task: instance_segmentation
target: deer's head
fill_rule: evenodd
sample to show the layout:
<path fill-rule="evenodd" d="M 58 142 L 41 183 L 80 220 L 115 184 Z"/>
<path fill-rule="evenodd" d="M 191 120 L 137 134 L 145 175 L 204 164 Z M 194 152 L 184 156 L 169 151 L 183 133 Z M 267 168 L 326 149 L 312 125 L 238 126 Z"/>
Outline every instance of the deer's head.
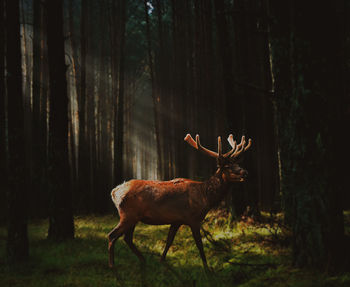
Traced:
<path fill-rule="evenodd" d="M 218 167 L 217 174 L 220 174 L 224 181 L 229 182 L 240 182 L 244 181 L 248 174 L 246 170 L 240 167 L 239 164 L 242 159 L 242 155 L 251 147 L 252 141 L 250 138 L 247 143 L 244 136 L 242 136 L 240 144 L 238 144 L 233 140 L 233 136 L 231 133 L 227 139 L 232 149 L 226 153 L 222 154 L 222 148 L 221 137 L 218 137 L 218 151 L 216 152 L 210 150 L 204 147 L 200 144 L 199 135 L 196 135 L 196 140 L 193 139 L 190 134 L 187 134 L 184 140 L 190 145 L 196 149 L 211 157 L 216 158 Z"/>

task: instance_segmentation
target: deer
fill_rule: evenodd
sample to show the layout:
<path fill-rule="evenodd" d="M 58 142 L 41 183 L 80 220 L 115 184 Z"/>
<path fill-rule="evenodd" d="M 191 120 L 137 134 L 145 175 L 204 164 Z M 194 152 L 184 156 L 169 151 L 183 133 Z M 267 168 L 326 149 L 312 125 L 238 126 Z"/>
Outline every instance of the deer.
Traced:
<path fill-rule="evenodd" d="M 198 133 L 195 140 L 188 133 L 184 139 L 192 147 L 208 156 L 216 159 L 218 169 L 207 181 L 199 181 L 183 178 L 176 178 L 169 181 L 147 180 L 139 180 L 133 179 L 123 183 L 114 188 L 111 193 L 112 200 L 118 211 L 120 219 L 118 224 L 108 235 L 109 267 L 114 267 L 114 246 L 117 239 L 123 235 L 125 242 L 142 263 L 145 263 L 145 259 L 133 242 L 133 235 L 136 224 L 140 222 L 151 225 L 170 225 L 165 248 L 159 261 L 163 262 L 180 226 L 187 224 L 190 228 L 205 270 L 209 270 L 203 247 L 200 231 L 201 224 L 208 212 L 219 204 L 228 193 L 230 185 L 235 182 L 245 182 L 248 172 L 239 166 L 242 156 L 250 147 L 253 141 L 249 139 L 247 143 L 243 135 L 239 144 L 235 141 L 231 133 L 227 139 L 231 147 L 230 151 L 222 153 L 221 136 L 218 137 L 218 148 L 217 152 L 207 149 L 201 145 Z"/>

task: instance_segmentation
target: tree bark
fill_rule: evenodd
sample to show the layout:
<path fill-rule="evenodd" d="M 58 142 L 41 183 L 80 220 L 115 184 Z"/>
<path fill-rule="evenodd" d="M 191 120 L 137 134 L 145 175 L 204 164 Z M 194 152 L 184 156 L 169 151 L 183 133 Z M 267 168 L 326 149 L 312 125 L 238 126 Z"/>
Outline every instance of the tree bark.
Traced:
<path fill-rule="evenodd" d="M 49 137 L 49 174 L 50 210 L 48 238 L 55 240 L 62 240 L 69 239 L 74 237 L 74 225 L 73 221 L 71 197 L 68 149 L 68 103 L 66 74 L 67 68 L 65 61 L 63 26 L 63 0 L 53 0 L 47 3 L 47 39 L 50 83 L 50 114 Z"/>
<path fill-rule="evenodd" d="M 7 254 L 9 261 L 13 263 L 26 259 L 28 255 L 27 214 L 27 190 L 25 187 L 25 180 L 26 176 L 25 167 L 25 141 L 24 118 L 24 107 L 22 89 L 22 79 L 20 38 L 19 1 L 6 1 L 6 41 L 7 47 L 6 51 L 7 83 L 8 105 L 8 149 L 9 155 L 7 175 L 9 179 L 8 194 L 8 225 Z"/>

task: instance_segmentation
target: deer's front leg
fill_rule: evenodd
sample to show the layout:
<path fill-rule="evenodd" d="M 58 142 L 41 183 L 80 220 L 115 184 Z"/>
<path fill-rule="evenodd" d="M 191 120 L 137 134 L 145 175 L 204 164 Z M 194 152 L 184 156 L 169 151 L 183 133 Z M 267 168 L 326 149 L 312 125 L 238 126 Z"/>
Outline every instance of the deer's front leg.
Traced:
<path fill-rule="evenodd" d="M 204 268 L 207 270 L 209 270 L 206 259 L 203 247 L 200 231 L 200 225 L 191 225 L 190 227 L 196 244 L 200 254 L 203 264 Z"/>
<path fill-rule="evenodd" d="M 134 244 L 133 241 L 133 234 L 135 227 L 136 226 L 134 226 L 129 229 L 129 230 L 125 232 L 124 240 L 132 251 L 138 257 L 141 262 L 141 263 L 145 263 L 145 259 L 141 253 Z"/>

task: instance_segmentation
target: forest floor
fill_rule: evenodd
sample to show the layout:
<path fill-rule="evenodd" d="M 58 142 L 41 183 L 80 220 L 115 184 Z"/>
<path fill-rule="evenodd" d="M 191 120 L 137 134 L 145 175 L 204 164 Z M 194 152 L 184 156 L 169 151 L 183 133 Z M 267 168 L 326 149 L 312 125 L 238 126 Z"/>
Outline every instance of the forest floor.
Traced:
<path fill-rule="evenodd" d="M 291 266 L 291 254 L 289 244 L 290 232 L 281 226 L 278 217 L 272 219 L 267 215 L 262 216 L 264 223 L 258 223 L 250 218 L 244 218 L 240 221 L 229 224 L 226 215 L 217 211 L 209 214 L 203 225 L 202 233 L 204 246 L 211 272 L 205 273 L 195 244 L 188 227 L 181 227 L 168 254 L 166 263 L 158 262 L 166 241 L 168 226 L 151 226 L 138 224 L 135 231 L 134 241 L 146 257 L 146 266 L 141 266 L 137 258 L 122 240 L 118 240 L 115 247 L 116 266 L 113 270 L 108 267 L 107 242 L 107 234 L 116 224 L 118 220 L 116 216 L 84 216 L 75 218 L 76 238 L 67 242 L 55 243 L 46 239 L 48 226 L 48 220 L 33 221 L 29 223 L 30 257 L 29 262 L 9 268 L 5 262 L 6 227 L 0 227 L 0 286 L 126 286 L 146 286 L 150 287 L 163 286 L 238 286 L 246 287 L 309 286 L 350 286 L 350 272 L 333 276 L 310 270 L 298 269 Z M 347 233 L 350 234 L 350 212 L 345 212 Z"/>

